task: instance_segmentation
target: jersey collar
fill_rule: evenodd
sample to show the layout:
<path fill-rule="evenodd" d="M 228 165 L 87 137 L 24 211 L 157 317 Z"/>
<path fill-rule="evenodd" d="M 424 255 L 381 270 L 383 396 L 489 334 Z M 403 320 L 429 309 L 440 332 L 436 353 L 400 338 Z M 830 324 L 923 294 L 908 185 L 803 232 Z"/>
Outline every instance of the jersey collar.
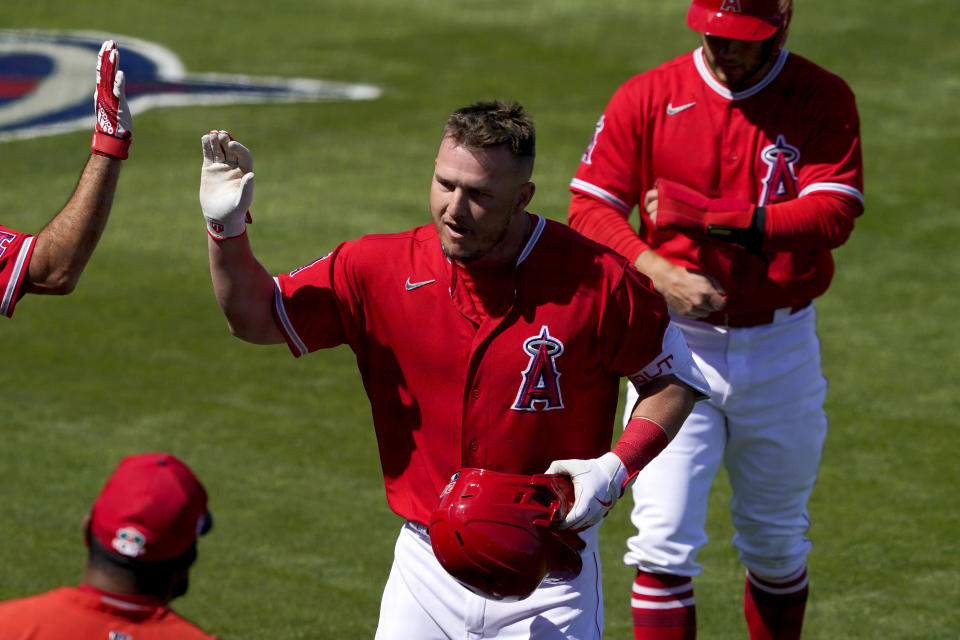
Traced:
<path fill-rule="evenodd" d="M 722 97 L 731 100 L 738 100 L 750 97 L 760 92 L 775 80 L 783 68 L 789 53 L 785 48 L 781 50 L 774 65 L 762 80 L 756 84 L 740 92 L 733 92 L 725 85 L 717 80 L 710 71 L 704 58 L 702 45 L 693 52 L 694 65 L 702 79 L 711 89 Z"/>
<path fill-rule="evenodd" d="M 519 266 L 530 254 L 541 236 L 547 221 L 543 218 L 534 214 L 529 214 L 533 220 L 533 229 L 528 239 L 518 257 L 515 266 Z"/>
<path fill-rule="evenodd" d="M 519 266 L 530 255 L 542 234 L 546 224 L 546 219 L 535 214 L 527 213 L 532 219 L 533 229 L 517 258 L 515 266 Z M 445 256 L 442 251 L 442 246 L 439 241 L 439 234 L 437 237 L 437 246 L 440 247 L 440 251 L 448 265 L 452 264 L 450 258 Z"/>
<path fill-rule="evenodd" d="M 145 596 L 141 596 L 130 594 L 121 594 L 104 591 L 82 582 L 77 588 L 80 591 L 98 598 L 104 604 L 120 609 L 130 611 L 151 611 L 161 607 L 165 607 L 167 603 L 162 599 Z"/>

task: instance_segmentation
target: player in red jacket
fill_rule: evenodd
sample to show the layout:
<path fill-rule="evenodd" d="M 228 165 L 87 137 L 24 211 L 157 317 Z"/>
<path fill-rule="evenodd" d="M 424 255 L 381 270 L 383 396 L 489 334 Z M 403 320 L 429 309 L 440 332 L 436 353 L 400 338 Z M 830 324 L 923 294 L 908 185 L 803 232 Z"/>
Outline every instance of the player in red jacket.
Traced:
<path fill-rule="evenodd" d="M 67 204 L 35 237 L 0 226 L 0 314 L 11 318 L 17 301 L 26 293 L 41 294 L 68 294 L 74 289 L 106 225 L 120 172 L 121 160 L 127 158 L 132 134 L 132 118 L 126 102 L 124 73 L 118 69 L 119 59 L 115 41 L 104 42 L 99 53 L 96 74 L 95 109 L 95 126 L 91 145 L 93 151 Z"/>
<path fill-rule="evenodd" d="M 564 226 L 525 211 L 533 195 L 534 128 L 520 106 L 490 101 L 458 110 L 446 122 L 429 194 L 433 223 L 407 232 L 368 236 L 338 245 L 331 253 L 304 267 L 273 277 L 254 259 L 245 229 L 254 184 L 250 151 L 221 131 L 204 136 L 200 199 L 208 230 L 211 272 L 215 293 L 235 335 L 253 343 L 286 343 L 296 356 L 346 343 L 353 349 L 371 405 L 389 505 L 404 521 L 382 602 L 377 639 L 472 637 L 600 638 L 602 621 L 596 527 L 638 471 L 665 446 L 706 386 L 679 332 L 670 323 L 664 301 L 624 258 Z M 432 550 L 426 527 L 452 474 L 464 466 L 518 474 L 559 473 L 571 476 L 577 498 L 561 526 L 581 532 L 583 570 L 573 579 L 547 579 L 528 598 L 515 602 L 488 600 L 461 585 L 443 570 Z M 640 398 L 624 434 L 610 451 L 620 378 L 626 376 L 638 385 Z"/>
<path fill-rule="evenodd" d="M 62 587 L 43 594 L 0 603 L 0 639 L 12 640 L 216 640 L 167 607 L 171 600 L 186 593 L 190 568 L 197 556 L 196 545 L 198 536 L 208 531 L 212 522 L 207 506 L 207 493 L 192 471 L 180 460 L 169 454 L 157 453 L 130 456 L 121 461 L 96 500 L 84 524 L 85 537 L 89 552 L 82 582 L 78 587 Z"/>
<path fill-rule="evenodd" d="M 826 386 L 821 370 L 813 300 L 826 291 L 833 274 L 832 250 L 845 242 L 864 206 L 859 120 L 853 93 L 840 78 L 783 48 L 792 9 L 790 0 L 693 0 L 687 24 L 702 35 L 702 47 L 624 82 L 608 103 L 572 183 L 569 222 L 577 230 L 616 249 L 650 277 L 667 302 L 713 391 L 710 400 L 698 404 L 673 442 L 634 484 L 636 535 L 629 540 L 625 562 L 638 568 L 632 602 L 636 638 L 694 638 L 695 610 L 691 578 L 702 570 L 695 557 L 706 540 L 704 528 L 710 485 L 721 464 L 726 466 L 733 492 L 731 511 L 736 533 L 733 542 L 746 569 L 745 610 L 751 638 L 799 638 L 807 594 L 808 515 L 806 506 L 817 476 L 827 424 L 823 408 Z M 627 221 L 635 205 L 639 210 L 638 230 Z"/>

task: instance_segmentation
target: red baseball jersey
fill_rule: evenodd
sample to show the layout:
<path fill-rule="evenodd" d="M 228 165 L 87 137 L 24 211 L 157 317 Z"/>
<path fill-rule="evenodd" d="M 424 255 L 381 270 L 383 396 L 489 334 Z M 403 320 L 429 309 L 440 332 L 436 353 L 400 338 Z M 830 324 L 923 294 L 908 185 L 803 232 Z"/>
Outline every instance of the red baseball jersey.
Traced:
<path fill-rule="evenodd" d="M 614 247 L 633 261 L 647 247 L 677 264 L 706 272 L 718 279 L 728 294 L 726 313 L 771 310 L 809 301 L 826 291 L 834 272 L 830 249 L 844 242 L 856 216 L 862 212 L 863 185 L 859 122 L 854 96 L 843 80 L 801 57 L 782 51 L 767 75 L 757 84 L 736 94 L 712 77 L 700 48 L 628 80 L 615 92 L 599 122 L 570 188 L 575 193 L 570 212 L 570 224 L 590 237 Z M 643 208 L 643 197 L 659 177 L 679 182 L 711 198 L 739 198 L 767 208 L 767 241 L 761 256 L 731 244 L 693 239 L 673 230 L 656 229 Z M 634 206 L 640 204 L 639 233 L 619 233 Z M 800 219 L 798 212 L 822 216 L 822 224 Z"/>
<path fill-rule="evenodd" d="M 15 305 L 22 295 L 21 287 L 34 247 L 34 237 L 26 234 L 22 234 L 0 226 L 0 314 L 10 318 L 13 314 Z"/>
<path fill-rule="evenodd" d="M 353 349 L 371 405 L 389 505 L 399 516 L 426 524 L 444 486 L 459 467 L 476 467 L 514 473 L 543 473 L 554 459 L 595 457 L 609 451 L 621 377 L 639 372 L 660 354 L 669 316 L 664 302 L 644 277 L 619 255 L 558 223 L 531 215 L 534 229 L 515 265 L 489 272 L 465 269 L 445 258 L 433 224 L 398 234 L 369 236 L 339 245 L 332 253 L 307 266 L 278 277 L 273 310 L 295 356 L 345 343 Z"/>
<path fill-rule="evenodd" d="M 209 635 L 164 605 L 148 605 L 131 601 L 123 596 L 114 596 L 81 584 L 81 587 L 64 587 L 39 595 L 0 603 L 0 637 L 4 640 L 62 640 L 68 638 L 114 640 L 216 640 L 215 636 Z"/>

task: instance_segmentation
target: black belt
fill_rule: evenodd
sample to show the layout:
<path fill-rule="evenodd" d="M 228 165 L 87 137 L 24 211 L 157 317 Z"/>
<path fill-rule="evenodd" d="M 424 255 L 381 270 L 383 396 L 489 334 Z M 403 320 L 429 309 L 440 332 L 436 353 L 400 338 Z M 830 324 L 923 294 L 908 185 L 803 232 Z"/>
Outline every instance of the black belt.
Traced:
<path fill-rule="evenodd" d="M 698 320 L 718 326 L 733 328 L 745 328 L 774 323 L 778 310 L 785 317 L 796 313 L 810 306 L 813 301 L 806 301 L 794 305 L 788 308 L 762 311 L 735 313 L 716 312 Z"/>

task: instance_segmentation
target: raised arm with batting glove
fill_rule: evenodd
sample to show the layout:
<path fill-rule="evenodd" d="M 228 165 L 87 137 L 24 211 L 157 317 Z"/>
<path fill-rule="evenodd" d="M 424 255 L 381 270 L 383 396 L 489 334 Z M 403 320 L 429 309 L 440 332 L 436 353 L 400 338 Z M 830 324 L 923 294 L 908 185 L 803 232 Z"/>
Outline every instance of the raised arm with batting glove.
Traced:
<path fill-rule="evenodd" d="M 248 148 L 233 139 L 227 131 L 215 130 L 201 137 L 202 161 L 199 197 L 208 235 L 208 247 L 211 278 L 217 301 L 228 322 L 232 334 L 244 340 L 259 344 L 274 344 L 283 342 L 283 335 L 277 326 L 273 314 L 274 279 L 254 257 L 246 231 L 246 224 L 251 221 L 249 211 L 253 197 L 254 178 L 252 154 Z"/>
<path fill-rule="evenodd" d="M 125 74 L 118 69 L 119 55 L 115 41 L 109 40 L 103 43 L 99 53 L 96 73 L 95 106 L 95 127 L 91 143 L 92 150 L 97 154 L 126 160 L 132 138 L 132 118 L 125 95 Z"/>
<path fill-rule="evenodd" d="M 36 237 L 33 243 L 24 243 L 24 252 L 15 256 L 18 263 L 22 261 L 29 265 L 21 272 L 22 282 L 13 284 L 13 290 L 3 286 L 10 294 L 8 304 L 5 298 L 3 314 L 11 316 L 16 301 L 23 293 L 64 295 L 73 291 L 103 232 L 111 209 L 122 160 L 127 158 L 132 136 L 132 117 L 126 102 L 124 73 L 119 70 L 119 52 L 113 39 L 103 43 L 99 52 L 95 78 L 94 105 L 94 129 L 91 145 L 92 151 L 70 199 Z M 0 285 L 10 275 L 0 266 Z"/>
<path fill-rule="evenodd" d="M 249 210 L 253 197 L 254 179 L 252 154 L 245 146 L 234 140 L 227 131 L 212 131 L 202 137 L 203 162 L 201 171 L 200 198 L 201 206 L 210 236 L 218 241 L 240 236 L 245 233 L 247 223 L 252 221 Z"/>

